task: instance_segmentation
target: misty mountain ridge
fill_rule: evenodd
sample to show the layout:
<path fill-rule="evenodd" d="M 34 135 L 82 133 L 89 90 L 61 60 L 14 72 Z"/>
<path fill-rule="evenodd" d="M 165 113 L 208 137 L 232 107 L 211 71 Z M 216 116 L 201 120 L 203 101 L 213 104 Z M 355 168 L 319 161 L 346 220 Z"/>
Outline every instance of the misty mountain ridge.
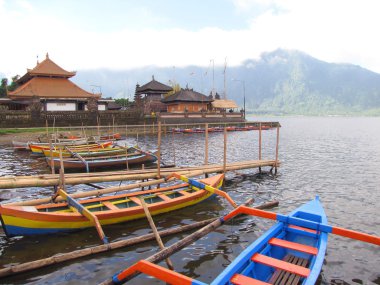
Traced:
<path fill-rule="evenodd" d="M 263 53 L 258 60 L 246 60 L 241 66 L 227 67 L 226 72 L 226 90 L 227 98 L 234 100 L 243 108 L 243 80 L 245 85 L 246 108 L 248 112 L 267 114 L 293 114 L 314 115 L 357 114 L 380 115 L 380 75 L 356 65 L 329 63 L 319 60 L 299 51 L 278 49 L 272 52 Z M 79 71 L 73 80 L 85 89 L 92 81 L 96 85 L 100 86 L 104 97 L 123 98 L 133 99 L 136 82 L 141 85 L 150 81 L 153 74 L 156 80 L 168 85 L 174 82 L 179 83 L 182 88 L 188 86 L 193 89 L 207 95 L 212 91 L 214 76 L 214 88 L 223 98 L 224 90 L 224 83 L 223 66 L 215 66 L 213 75 L 212 65 L 207 68 L 195 66 L 182 67 L 160 67 L 151 66 L 122 71 L 101 70 Z"/>

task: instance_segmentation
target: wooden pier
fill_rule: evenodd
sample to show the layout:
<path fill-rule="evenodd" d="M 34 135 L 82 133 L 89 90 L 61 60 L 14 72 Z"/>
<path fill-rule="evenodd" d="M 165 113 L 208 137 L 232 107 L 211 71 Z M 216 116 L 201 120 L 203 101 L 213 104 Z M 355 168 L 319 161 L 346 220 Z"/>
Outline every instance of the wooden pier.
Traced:
<path fill-rule="evenodd" d="M 64 177 L 66 185 L 74 185 L 92 183 L 110 182 L 132 180 L 141 180 L 158 178 L 158 174 L 157 169 L 138 169 L 140 170 L 118 171 L 106 172 L 65 174 Z M 223 172 L 225 166 L 225 171 L 233 171 L 256 168 L 269 167 L 272 169 L 279 165 L 279 162 L 275 160 L 254 160 L 250 161 L 245 161 L 225 164 L 210 164 L 201 166 L 185 167 L 163 168 L 160 169 L 160 176 L 165 176 L 175 172 L 188 176 L 193 176 L 212 173 Z M 58 174 L 42 174 L 44 175 L 22 176 L 6 176 L 0 177 L 0 189 L 31 187 L 40 187 L 57 186 L 60 184 L 62 177 Z"/>

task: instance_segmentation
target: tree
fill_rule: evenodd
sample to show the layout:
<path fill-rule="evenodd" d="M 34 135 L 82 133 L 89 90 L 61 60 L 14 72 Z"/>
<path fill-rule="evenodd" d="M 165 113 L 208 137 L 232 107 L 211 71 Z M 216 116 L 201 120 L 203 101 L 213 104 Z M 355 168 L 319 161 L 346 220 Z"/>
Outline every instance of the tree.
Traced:
<path fill-rule="evenodd" d="M 8 80 L 7 78 L 3 78 L 1 79 L 0 92 L 0 97 L 5 97 L 7 96 L 7 92 Z"/>
<path fill-rule="evenodd" d="M 131 101 L 130 103 L 128 98 L 117 98 L 119 99 L 115 99 L 115 103 L 116 103 L 121 106 L 125 107 L 129 107 L 127 106 L 131 105 Z"/>
<path fill-rule="evenodd" d="M 12 83 L 8 86 L 8 90 L 11 91 L 13 91 L 19 87 L 19 84 L 17 82 L 20 77 L 19 75 L 16 75 L 12 77 Z"/>
<path fill-rule="evenodd" d="M 177 92 L 178 92 L 182 89 L 181 88 L 179 84 L 174 84 L 172 87 L 173 90 L 163 95 L 164 97 L 165 98 L 174 94 Z"/>

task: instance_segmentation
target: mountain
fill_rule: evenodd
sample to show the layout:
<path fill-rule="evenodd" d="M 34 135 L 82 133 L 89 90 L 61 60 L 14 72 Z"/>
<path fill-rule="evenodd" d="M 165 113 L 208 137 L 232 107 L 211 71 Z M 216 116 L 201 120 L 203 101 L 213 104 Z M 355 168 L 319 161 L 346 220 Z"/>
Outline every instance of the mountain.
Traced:
<path fill-rule="evenodd" d="M 263 53 L 259 60 L 247 60 L 242 65 L 234 67 L 226 67 L 226 88 L 227 98 L 234 100 L 243 108 L 243 80 L 245 85 L 245 94 L 247 111 L 266 114 L 297 114 L 312 115 L 359 114 L 380 115 L 380 75 L 355 65 L 330 63 L 319 60 L 299 51 L 278 49 L 272 52 Z M 136 83 L 144 84 L 151 80 L 153 74 L 158 81 L 169 85 L 173 82 L 177 82 L 183 87 L 187 86 L 207 95 L 211 92 L 214 78 L 214 86 L 218 93 L 224 95 L 224 67 L 207 68 L 194 66 L 190 66 L 181 68 L 175 67 L 166 68 L 150 66 L 148 67 L 122 71 L 100 70 L 85 70 L 79 71 L 74 79 L 79 85 L 95 92 L 99 91 L 99 85 L 105 97 L 122 98 L 133 98 Z M 90 82 L 94 82 L 92 88 Z"/>

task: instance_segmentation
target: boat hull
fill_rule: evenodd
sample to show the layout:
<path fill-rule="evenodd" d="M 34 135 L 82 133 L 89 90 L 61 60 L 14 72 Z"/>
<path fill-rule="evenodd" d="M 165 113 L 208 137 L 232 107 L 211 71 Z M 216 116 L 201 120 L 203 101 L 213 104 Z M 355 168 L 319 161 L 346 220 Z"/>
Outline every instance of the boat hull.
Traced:
<path fill-rule="evenodd" d="M 327 245 L 327 233 L 310 230 L 300 227 L 290 225 L 282 222 L 278 222 L 249 246 L 210 284 L 230 284 L 231 280 L 238 275 L 242 275 L 267 283 L 273 283 L 276 276 L 274 267 L 277 261 L 271 265 L 265 264 L 255 260 L 254 256 L 266 257 L 268 256 L 277 260 L 283 261 L 287 258 L 297 260 L 298 264 L 302 262 L 306 264 L 304 271 L 309 273 L 304 277 L 297 275 L 296 277 L 300 279 L 300 284 L 315 284 L 322 267 Z M 289 214 L 290 217 L 295 217 L 320 223 L 327 224 L 327 219 L 323 209 L 317 199 L 306 204 Z M 295 243 L 310 247 L 315 248 L 317 253 L 313 254 L 303 252 L 296 250 L 274 245 L 269 241 L 278 240 Z"/>
<path fill-rule="evenodd" d="M 186 184 L 179 185 L 127 194 L 123 194 L 110 197 L 96 198 L 80 201 L 81 204 L 92 209 L 92 213 L 97 217 L 101 225 L 106 225 L 130 221 L 146 217 L 138 197 L 143 195 L 151 214 L 156 215 L 172 211 L 197 204 L 211 197 L 214 193 L 201 189 L 195 190 L 191 188 Z M 9 236 L 30 235 L 34 235 L 73 231 L 94 226 L 92 223 L 79 213 L 69 209 L 66 203 L 60 203 L 54 204 L 35 206 L 14 206 L 0 205 L 0 215 L 5 233 Z M 200 181 L 204 183 L 216 187 L 220 187 L 223 181 L 223 175 L 217 175 Z M 132 206 L 124 208 L 123 207 L 127 202 Z M 53 208 L 58 209 L 65 208 L 62 210 L 53 212 Z"/>
<path fill-rule="evenodd" d="M 97 149 L 100 147 L 106 148 L 111 146 L 114 143 L 111 141 L 107 142 L 106 142 L 99 144 L 94 144 L 80 145 L 60 144 L 58 145 L 61 146 L 67 146 L 74 150 Z M 43 154 L 43 150 L 49 150 L 50 148 L 50 144 L 46 143 L 31 143 L 30 142 L 29 147 L 32 152 L 32 153 L 39 154 Z M 55 149 L 57 145 L 53 144 L 52 147 Z"/>
<path fill-rule="evenodd" d="M 111 156 L 107 158 L 97 159 L 92 159 L 86 158 L 86 164 L 82 161 L 77 159 L 67 160 L 63 160 L 63 165 L 65 169 L 79 169 L 86 170 L 87 166 L 91 169 L 105 167 L 124 167 L 128 164 L 129 165 L 135 165 L 147 163 L 153 163 L 158 159 L 155 155 L 147 153 L 141 153 L 141 154 L 130 156 L 119 156 L 113 157 Z M 60 168 L 60 159 L 53 158 L 53 164 L 56 169 Z M 49 166 L 51 166 L 52 160 L 48 157 L 45 158 Z"/>

